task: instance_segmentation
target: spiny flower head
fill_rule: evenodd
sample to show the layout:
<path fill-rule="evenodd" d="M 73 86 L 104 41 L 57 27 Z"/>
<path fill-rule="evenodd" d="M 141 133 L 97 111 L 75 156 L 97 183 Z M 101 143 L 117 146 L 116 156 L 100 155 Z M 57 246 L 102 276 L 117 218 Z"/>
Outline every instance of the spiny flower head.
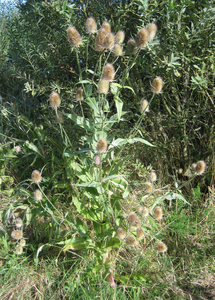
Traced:
<path fill-rule="evenodd" d="M 140 243 L 134 238 L 136 237 L 131 236 L 127 236 L 129 237 L 126 237 L 125 241 L 128 246 L 133 246 L 133 247 L 138 245 Z"/>
<path fill-rule="evenodd" d="M 83 95 L 83 89 L 84 88 L 80 87 L 77 89 L 76 96 L 76 101 L 83 101 L 84 99 L 82 93 Z"/>
<path fill-rule="evenodd" d="M 21 147 L 19 146 L 15 146 L 14 148 L 16 153 L 19 154 L 17 153 L 21 152 Z"/>
<path fill-rule="evenodd" d="M 114 35 L 112 33 L 108 33 L 110 34 L 107 34 L 103 42 L 103 47 L 107 49 L 112 49 L 114 45 Z"/>
<path fill-rule="evenodd" d="M 107 140 L 105 138 L 101 138 L 98 142 L 97 144 L 97 148 L 96 149 L 98 153 L 102 153 L 101 154 L 106 152 L 107 148 Z"/>
<path fill-rule="evenodd" d="M 51 107 L 54 109 L 59 107 L 61 103 L 61 100 L 59 94 L 57 92 L 53 91 L 50 95 L 50 100 L 49 102 Z"/>
<path fill-rule="evenodd" d="M 157 180 L 157 176 L 155 172 L 153 171 L 151 171 L 149 175 L 149 179 L 151 182 L 155 182 Z"/>
<path fill-rule="evenodd" d="M 113 48 L 113 52 L 115 56 L 122 56 L 123 54 L 122 46 L 118 44 L 115 44 Z"/>
<path fill-rule="evenodd" d="M 162 242 L 158 242 L 156 246 L 156 250 L 159 252 L 163 252 L 163 253 L 167 251 L 168 249 L 166 245 Z"/>
<path fill-rule="evenodd" d="M 97 25 L 95 19 L 92 17 L 88 17 L 90 18 L 87 18 L 85 25 L 86 31 L 87 33 L 92 34 L 96 32 L 97 30 Z"/>
<path fill-rule="evenodd" d="M 137 34 L 136 39 L 136 44 L 138 48 L 145 48 L 148 42 L 148 32 L 146 28 L 142 28 Z"/>
<path fill-rule="evenodd" d="M 154 211 L 153 215 L 156 220 L 161 220 L 163 216 L 163 211 L 161 207 L 156 207 Z"/>
<path fill-rule="evenodd" d="M 31 177 L 33 182 L 37 184 L 41 182 L 42 179 L 41 176 L 40 172 L 38 170 L 34 170 L 32 173 Z"/>
<path fill-rule="evenodd" d="M 100 163 L 100 158 L 97 154 L 94 159 L 94 162 L 97 167 Z"/>
<path fill-rule="evenodd" d="M 19 244 L 22 248 L 23 247 L 26 245 L 26 240 L 25 239 L 21 239 L 19 242 Z"/>
<path fill-rule="evenodd" d="M 118 226 L 117 233 L 117 237 L 122 240 L 123 239 L 126 237 L 126 232 L 123 228 L 119 227 Z"/>
<path fill-rule="evenodd" d="M 147 27 L 148 35 L 149 39 L 154 39 L 155 36 L 157 31 L 157 27 L 155 23 L 150 23 L 150 25 L 149 23 Z"/>
<path fill-rule="evenodd" d="M 136 230 L 137 237 L 141 239 L 145 238 L 144 237 L 144 232 L 142 228 L 140 227 L 139 226 Z"/>
<path fill-rule="evenodd" d="M 153 191 L 153 184 L 150 182 L 146 182 L 145 185 L 146 190 L 149 194 L 150 193 Z"/>
<path fill-rule="evenodd" d="M 38 189 L 36 189 L 34 193 L 34 200 L 37 201 L 41 201 L 42 199 L 42 192 Z"/>
<path fill-rule="evenodd" d="M 159 76 L 158 76 L 153 80 L 152 87 L 152 92 L 156 94 L 157 94 L 161 93 L 163 85 L 163 81 L 161 77 Z"/>
<path fill-rule="evenodd" d="M 104 23 L 103 21 L 102 28 L 104 28 L 106 32 L 106 34 L 112 33 L 111 32 L 111 27 L 109 23 L 110 22 L 105 21 Z"/>
<path fill-rule="evenodd" d="M 113 65 L 109 63 L 107 64 L 106 64 L 103 71 L 102 78 L 104 80 L 112 81 L 114 78 L 115 74 L 115 70 Z"/>
<path fill-rule="evenodd" d="M 22 222 L 21 218 L 17 218 L 15 221 L 15 224 L 17 228 L 21 228 L 23 224 L 23 220 Z"/>
<path fill-rule="evenodd" d="M 11 232 L 11 236 L 13 239 L 20 240 L 23 236 L 22 231 L 18 230 L 15 230 Z"/>
<path fill-rule="evenodd" d="M 76 29 L 75 27 L 71 26 L 69 26 L 67 30 L 67 34 L 68 38 L 69 41 L 72 46 L 72 47 L 76 47 L 80 46 L 81 42 L 81 37 L 79 33 Z"/>
<path fill-rule="evenodd" d="M 142 212 L 143 208 L 141 205 L 137 205 L 136 207 L 136 211 L 140 213 Z"/>
<path fill-rule="evenodd" d="M 98 84 L 98 88 L 97 90 L 99 94 L 103 94 L 107 95 L 107 94 L 109 90 L 109 81 L 104 79 L 101 79 Z"/>
<path fill-rule="evenodd" d="M 23 247 L 19 245 L 17 245 L 16 248 L 16 253 L 17 255 L 21 255 L 23 252 Z"/>
<path fill-rule="evenodd" d="M 138 227 L 140 225 L 140 221 L 136 213 L 132 212 L 133 213 L 130 213 L 127 217 L 128 222 L 130 226 Z"/>
<path fill-rule="evenodd" d="M 101 28 L 98 32 L 98 33 L 95 40 L 95 45 L 96 51 L 102 51 L 104 49 L 103 44 L 105 38 L 107 34 L 105 29 L 103 28 Z"/>
<path fill-rule="evenodd" d="M 143 217 L 147 217 L 149 214 L 149 209 L 147 207 L 143 207 L 142 214 Z"/>
<path fill-rule="evenodd" d="M 137 50 L 137 46 L 135 40 L 131 38 L 131 39 L 128 40 L 127 44 L 126 53 L 130 55 L 132 55 L 136 54 Z"/>
<path fill-rule="evenodd" d="M 118 31 L 115 37 L 115 43 L 118 44 L 122 44 L 124 40 L 125 36 L 125 35 L 124 31 L 120 31 L 122 30 Z"/>
<path fill-rule="evenodd" d="M 145 112 L 149 112 L 149 104 L 147 100 L 145 99 L 141 101 L 140 106 L 140 111 L 141 113 Z"/>
<path fill-rule="evenodd" d="M 198 161 L 195 167 L 195 168 L 197 175 L 202 175 L 204 172 L 206 167 L 206 163 L 202 160 L 200 161 Z"/>

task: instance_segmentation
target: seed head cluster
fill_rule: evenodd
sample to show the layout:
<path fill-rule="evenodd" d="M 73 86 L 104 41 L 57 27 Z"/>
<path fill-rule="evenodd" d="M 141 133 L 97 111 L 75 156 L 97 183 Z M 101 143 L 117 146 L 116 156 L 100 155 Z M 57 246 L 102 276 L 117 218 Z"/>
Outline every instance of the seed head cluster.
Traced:
<path fill-rule="evenodd" d="M 161 77 L 159 76 L 158 76 L 153 80 L 152 87 L 152 92 L 156 94 L 157 94 L 161 93 L 163 85 L 163 81 Z"/>
<path fill-rule="evenodd" d="M 141 113 L 148 112 L 149 112 L 149 104 L 147 100 L 145 99 L 141 101 L 140 106 L 140 111 Z"/>
<path fill-rule="evenodd" d="M 76 29 L 75 27 L 71 26 L 69 26 L 67 30 L 67 33 L 68 39 L 72 47 L 79 47 L 82 41 L 81 42 L 81 37 L 79 33 Z"/>
<path fill-rule="evenodd" d="M 98 142 L 97 145 L 97 149 L 96 147 L 97 152 L 101 154 L 106 152 L 107 148 L 107 140 L 105 138 L 101 138 Z"/>
<path fill-rule="evenodd" d="M 107 95 L 109 90 L 109 81 L 104 79 L 101 79 L 98 84 L 98 88 L 97 90 L 99 94 L 103 94 Z"/>
<path fill-rule="evenodd" d="M 162 242 L 158 242 L 156 246 L 156 250 L 159 252 L 163 253 L 167 251 L 168 249 L 166 245 Z"/>
<path fill-rule="evenodd" d="M 151 23 L 149 24 L 148 24 L 146 28 L 148 32 L 148 37 L 150 40 L 154 39 L 155 36 L 157 31 L 157 27 L 155 23 Z"/>
<path fill-rule="evenodd" d="M 126 237 L 126 232 L 122 227 L 118 227 L 117 232 L 118 233 L 116 233 L 118 238 L 122 240 Z"/>
<path fill-rule="evenodd" d="M 118 31 L 116 35 L 115 36 L 115 42 L 116 44 L 120 44 L 120 45 L 124 42 L 125 36 L 125 35 L 124 31 L 120 31 L 122 30 Z"/>
<path fill-rule="evenodd" d="M 76 96 L 76 101 L 83 101 L 84 99 L 82 93 L 83 95 L 83 89 L 84 88 L 80 87 L 77 89 Z"/>
<path fill-rule="evenodd" d="M 92 17 L 88 17 L 90 18 L 87 18 L 85 25 L 86 31 L 88 34 L 92 34 L 96 32 L 97 30 L 97 25 L 95 19 Z"/>
<path fill-rule="evenodd" d="M 136 39 L 136 44 L 138 48 L 145 48 L 148 42 L 149 37 L 148 36 L 148 30 L 146 28 L 142 28 L 137 34 Z"/>
<path fill-rule="evenodd" d="M 57 92 L 53 91 L 50 95 L 50 101 L 49 99 L 50 106 L 54 109 L 59 107 L 61 103 L 61 100 L 59 94 Z"/>
<path fill-rule="evenodd" d="M 161 207 L 156 207 L 154 211 L 153 215 L 156 220 L 161 220 L 163 216 L 163 211 Z"/>
<path fill-rule="evenodd" d="M 32 173 L 31 177 L 33 182 L 37 184 L 41 182 L 42 179 L 41 176 L 40 172 L 38 170 L 34 170 Z"/>
<path fill-rule="evenodd" d="M 34 200 L 37 201 L 41 201 L 42 199 L 42 192 L 38 189 L 36 189 L 34 193 Z"/>
<path fill-rule="evenodd" d="M 127 217 L 128 222 L 130 226 L 139 227 L 140 225 L 140 221 L 136 213 L 132 212 L 133 213 L 130 213 Z"/>
<path fill-rule="evenodd" d="M 11 237 L 14 239 L 19 240 L 23 237 L 22 231 L 20 230 L 13 230 L 11 233 Z"/>
<path fill-rule="evenodd" d="M 205 171 L 206 167 L 206 163 L 202 160 L 200 161 L 198 161 L 195 167 L 195 168 L 197 175 L 202 175 Z"/>
<path fill-rule="evenodd" d="M 106 64 L 103 71 L 102 78 L 103 80 L 112 81 L 114 78 L 115 74 L 115 70 L 113 65 L 109 63 L 107 64 Z"/>
<path fill-rule="evenodd" d="M 132 247 L 138 246 L 139 242 L 134 238 L 136 237 L 131 236 L 127 236 L 129 237 L 126 237 L 125 241 L 128 246 L 134 246 Z"/>

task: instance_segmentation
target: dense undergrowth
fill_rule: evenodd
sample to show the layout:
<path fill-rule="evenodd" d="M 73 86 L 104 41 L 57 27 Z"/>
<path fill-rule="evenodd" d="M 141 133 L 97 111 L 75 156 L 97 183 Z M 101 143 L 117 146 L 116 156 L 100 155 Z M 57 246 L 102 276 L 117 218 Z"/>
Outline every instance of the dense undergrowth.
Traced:
<path fill-rule="evenodd" d="M 0 98 L 1 102 L 0 145 L 0 182 L 1 186 L 0 225 L 0 270 L 2 277 L 0 299 L 213 299 L 215 295 L 214 270 L 214 105 L 214 33 L 212 29 L 214 18 L 214 8 L 209 0 L 200 6 L 194 1 L 165 1 L 162 7 L 155 1 L 140 1 L 114 1 L 115 7 L 107 1 L 96 3 L 63 1 L 27 1 L 11 11 L 2 6 Z"/>

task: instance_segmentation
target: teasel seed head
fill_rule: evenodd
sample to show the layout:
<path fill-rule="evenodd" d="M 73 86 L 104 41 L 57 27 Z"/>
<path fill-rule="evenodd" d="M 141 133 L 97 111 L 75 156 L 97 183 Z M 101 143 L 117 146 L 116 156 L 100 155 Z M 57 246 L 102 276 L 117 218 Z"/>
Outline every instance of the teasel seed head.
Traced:
<path fill-rule="evenodd" d="M 21 228 L 23 225 L 23 220 L 22 222 L 21 218 L 17 218 L 15 221 L 15 224 L 17 228 Z"/>
<path fill-rule="evenodd" d="M 202 175 L 204 172 L 206 168 L 206 163 L 202 160 L 200 161 L 198 161 L 195 168 L 197 175 Z"/>
<path fill-rule="evenodd" d="M 102 28 L 104 28 L 106 32 L 106 34 L 112 33 L 111 32 L 111 27 L 109 23 L 110 22 L 105 21 L 104 23 L 103 21 Z"/>
<path fill-rule="evenodd" d="M 50 100 L 49 102 L 51 107 L 54 109 L 59 107 L 61 103 L 61 100 L 59 94 L 57 92 L 53 91 L 50 95 Z"/>
<path fill-rule="evenodd" d="M 157 176 L 155 172 L 153 171 L 151 171 L 149 175 L 149 179 L 151 182 L 155 182 L 157 180 Z"/>
<path fill-rule="evenodd" d="M 82 93 L 83 95 L 83 89 L 84 88 L 80 87 L 77 89 L 76 96 L 76 101 L 83 101 L 84 99 Z"/>
<path fill-rule="evenodd" d="M 163 81 L 161 77 L 159 76 L 158 76 L 153 80 L 152 87 L 152 92 L 156 94 L 157 94 L 161 93 L 163 85 Z"/>
<path fill-rule="evenodd" d="M 147 217 L 149 214 L 149 209 L 147 207 L 143 207 L 142 214 L 143 217 Z"/>
<path fill-rule="evenodd" d="M 142 239 L 144 238 L 144 232 L 142 228 L 140 227 L 139 226 L 136 230 L 136 232 L 137 238 Z"/>
<path fill-rule="evenodd" d="M 145 48 L 148 42 L 148 32 L 146 28 L 142 28 L 137 34 L 136 39 L 136 44 L 138 48 Z"/>
<path fill-rule="evenodd" d="M 126 232 L 123 228 L 119 227 L 118 226 L 117 232 L 118 233 L 116 233 L 118 238 L 122 240 L 123 239 L 126 237 Z"/>
<path fill-rule="evenodd" d="M 129 39 L 127 43 L 126 52 L 128 55 L 132 55 L 136 54 L 137 50 L 137 46 L 135 40 L 131 38 L 132 39 Z"/>
<path fill-rule="evenodd" d="M 23 247 L 19 245 L 17 245 L 15 249 L 16 249 L 16 253 L 17 255 L 21 255 L 23 252 Z"/>
<path fill-rule="evenodd" d="M 87 18 L 85 25 L 86 31 L 88 34 L 92 34 L 96 32 L 97 30 L 97 24 L 94 18 L 92 17 L 88 17 L 90 18 Z"/>
<path fill-rule="evenodd" d="M 101 79 L 98 84 L 98 90 L 97 90 L 99 94 L 103 94 L 107 95 L 109 90 L 109 81 L 107 80 Z"/>
<path fill-rule="evenodd" d="M 136 207 L 136 211 L 139 213 L 141 213 L 143 211 L 143 207 L 141 205 L 137 205 Z"/>
<path fill-rule="evenodd" d="M 153 190 L 153 184 L 150 182 L 146 182 L 145 185 L 146 191 L 147 193 L 151 193 Z"/>
<path fill-rule="evenodd" d="M 115 74 L 115 70 L 113 65 L 109 63 L 107 64 L 106 64 L 103 71 L 102 78 L 103 80 L 112 81 L 114 78 Z"/>
<path fill-rule="evenodd" d="M 21 147 L 20 146 L 16 146 L 14 147 L 16 154 L 17 152 L 17 154 L 21 152 Z"/>
<path fill-rule="evenodd" d="M 101 154 L 106 152 L 107 148 L 107 140 L 105 138 L 101 138 L 98 142 L 97 145 L 97 149 L 96 147 L 97 152 Z"/>
<path fill-rule="evenodd" d="M 132 247 L 138 246 L 139 242 L 134 238 L 136 237 L 131 236 L 127 236 L 129 237 L 126 237 L 125 241 L 128 246 L 134 246 Z"/>
<path fill-rule="evenodd" d="M 97 154 L 94 159 L 94 163 L 97 167 L 99 165 L 101 161 L 100 162 L 100 158 Z"/>
<path fill-rule="evenodd" d="M 42 179 L 41 176 L 40 172 L 38 170 L 34 170 L 31 175 L 32 181 L 37 184 L 41 182 Z"/>
<path fill-rule="evenodd" d="M 130 226 L 139 227 L 140 225 L 140 221 L 136 213 L 132 212 L 133 213 L 130 213 L 127 217 L 128 222 Z"/>
<path fill-rule="evenodd" d="M 116 35 L 115 36 L 115 42 L 116 44 L 120 44 L 120 45 L 124 42 L 125 36 L 125 35 L 124 31 L 120 31 L 122 30 L 118 31 Z"/>
<path fill-rule="evenodd" d="M 98 33 L 95 40 L 95 45 L 96 51 L 100 51 L 104 50 L 103 43 L 105 38 L 107 34 L 104 28 L 101 28 L 98 32 Z"/>
<path fill-rule="evenodd" d="M 154 39 L 155 36 L 157 31 L 157 27 L 155 23 L 151 23 L 149 24 L 148 24 L 147 28 L 149 40 L 150 38 L 151 40 Z"/>
<path fill-rule="evenodd" d="M 161 220 L 163 216 L 163 211 L 161 207 L 156 207 L 154 211 L 153 216 L 156 220 Z"/>
<path fill-rule="evenodd" d="M 13 239 L 20 240 L 23 236 L 22 231 L 18 230 L 15 230 L 11 232 L 11 236 Z"/>
<path fill-rule="evenodd" d="M 19 242 L 19 244 L 22 248 L 23 247 L 26 245 L 26 240 L 22 238 Z"/>
<path fill-rule="evenodd" d="M 147 100 L 145 99 L 141 101 L 140 106 L 140 111 L 141 113 L 148 112 L 149 112 L 149 104 Z"/>
<path fill-rule="evenodd" d="M 34 200 L 37 201 L 41 201 L 43 196 L 42 197 L 42 192 L 38 189 L 36 189 L 34 193 Z"/>
<path fill-rule="evenodd" d="M 159 252 L 162 252 L 163 253 L 167 251 L 168 249 L 166 245 L 162 242 L 158 242 L 156 246 L 156 250 Z"/>
<path fill-rule="evenodd" d="M 113 52 L 115 56 L 122 56 L 123 54 L 122 46 L 118 44 L 115 44 L 113 48 Z"/>
<path fill-rule="evenodd" d="M 68 39 L 72 47 L 79 47 L 81 43 L 81 37 L 79 33 L 76 29 L 75 27 L 71 26 L 69 26 L 67 30 L 67 33 Z"/>
<path fill-rule="evenodd" d="M 114 45 L 114 35 L 112 33 L 108 33 L 110 34 L 107 34 L 103 42 L 103 47 L 107 49 L 112 49 Z"/>

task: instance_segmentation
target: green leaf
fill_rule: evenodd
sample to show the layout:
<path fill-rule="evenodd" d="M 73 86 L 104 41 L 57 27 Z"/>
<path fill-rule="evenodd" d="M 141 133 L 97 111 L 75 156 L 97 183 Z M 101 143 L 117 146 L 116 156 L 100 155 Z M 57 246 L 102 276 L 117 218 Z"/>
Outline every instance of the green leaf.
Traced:
<path fill-rule="evenodd" d="M 30 149 L 37 153 L 38 154 L 43 157 L 43 156 L 37 147 L 32 143 L 28 141 L 27 140 L 24 144 L 24 146 L 25 146 Z"/>
<path fill-rule="evenodd" d="M 70 114 L 64 113 L 62 114 L 66 116 L 70 119 L 76 124 L 81 127 L 88 131 L 89 131 L 93 133 L 95 132 L 94 128 L 94 124 L 90 121 L 87 119 L 83 117 L 77 116 L 73 114 Z"/>
<path fill-rule="evenodd" d="M 116 106 L 117 110 L 118 122 L 120 121 L 122 115 L 122 111 L 123 103 L 121 99 L 120 99 L 117 95 L 114 99 Z"/>
<path fill-rule="evenodd" d="M 132 138 L 127 141 L 131 144 L 132 144 L 136 142 L 140 142 L 147 145 L 153 147 L 157 147 L 155 146 L 149 142 L 141 138 Z"/>

